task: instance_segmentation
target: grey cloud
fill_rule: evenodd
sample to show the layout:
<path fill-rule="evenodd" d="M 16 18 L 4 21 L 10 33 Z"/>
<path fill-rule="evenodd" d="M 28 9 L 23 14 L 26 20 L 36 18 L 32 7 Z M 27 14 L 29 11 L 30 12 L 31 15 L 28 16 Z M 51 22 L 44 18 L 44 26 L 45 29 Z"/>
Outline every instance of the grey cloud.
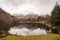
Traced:
<path fill-rule="evenodd" d="M 0 2 L 2 1 L 7 5 L 11 5 L 9 4 L 16 6 L 21 4 L 27 1 L 30 1 L 28 0 L 0 0 Z M 52 4 L 58 0 L 31 0 L 32 2 L 36 2 L 35 1 L 41 5 L 47 5 Z"/>
<path fill-rule="evenodd" d="M 0 0 L 0 7 L 6 8 L 4 6 L 11 8 L 10 9 L 14 8 L 12 9 L 17 9 L 17 7 L 23 4 L 27 3 L 31 2 L 29 3 L 35 4 L 41 8 L 43 13 L 49 13 L 53 8 L 56 3 L 56 1 L 58 1 L 60 5 L 60 0 L 59 1 L 57 0 Z M 2 5 L 3 5 L 3 6 L 2 7 Z"/>

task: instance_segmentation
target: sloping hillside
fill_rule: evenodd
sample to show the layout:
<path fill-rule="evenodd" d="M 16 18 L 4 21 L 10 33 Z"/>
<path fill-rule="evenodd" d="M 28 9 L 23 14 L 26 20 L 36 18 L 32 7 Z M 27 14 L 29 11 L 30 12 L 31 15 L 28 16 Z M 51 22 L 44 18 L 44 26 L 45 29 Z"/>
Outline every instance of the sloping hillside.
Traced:
<path fill-rule="evenodd" d="M 14 25 L 14 17 L 8 13 L 4 11 L 4 10 L 0 8 L 0 30 L 5 30 L 6 32 L 9 28 L 10 27 Z"/>

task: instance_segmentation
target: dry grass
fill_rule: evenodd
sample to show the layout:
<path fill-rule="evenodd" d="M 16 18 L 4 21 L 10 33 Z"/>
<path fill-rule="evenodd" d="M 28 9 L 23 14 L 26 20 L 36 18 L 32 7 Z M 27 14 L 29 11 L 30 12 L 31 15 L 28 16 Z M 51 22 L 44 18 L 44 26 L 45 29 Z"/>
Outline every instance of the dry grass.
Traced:
<path fill-rule="evenodd" d="M 10 35 L 4 38 L 0 38 L 0 40 L 60 40 L 60 34 L 46 34 L 48 35 L 43 35 L 31 36 L 14 36 Z"/>

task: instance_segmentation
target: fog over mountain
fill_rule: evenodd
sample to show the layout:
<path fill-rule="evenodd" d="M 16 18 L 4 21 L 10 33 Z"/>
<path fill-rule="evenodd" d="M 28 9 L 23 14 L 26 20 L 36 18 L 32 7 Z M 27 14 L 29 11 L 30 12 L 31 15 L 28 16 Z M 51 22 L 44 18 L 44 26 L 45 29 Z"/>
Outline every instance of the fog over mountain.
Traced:
<path fill-rule="evenodd" d="M 39 15 L 43 15 L 48 14 L 50 15 L 51 12 L 57 1 L 58 1 L 59 4 L 60 1 L 58 0 L 0 0 L 0 7 L 6 11 L 12 14 L 12 15 L 15 14 L 22 14 L 26 15 L 31 12 L 33 12 Z"/>

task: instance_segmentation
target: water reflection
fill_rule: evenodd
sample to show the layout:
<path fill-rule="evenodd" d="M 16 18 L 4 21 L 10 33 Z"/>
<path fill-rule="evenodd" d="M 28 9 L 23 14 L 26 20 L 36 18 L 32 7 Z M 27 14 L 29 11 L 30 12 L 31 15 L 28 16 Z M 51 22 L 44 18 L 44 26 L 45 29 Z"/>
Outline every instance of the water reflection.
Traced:
<path fill-rule="evenodd" d="M 12 29 L 11 27 L 9 31 L 8 32 L 8 33 L 16 35 L 28 36 L 29 35 L 36 35 L 47 34 L 47 31 L 45 29 L 41 29 L 39 28 L 31 30 L 27 28 L 23 27 L 24 28 L 14 27 Z"/>

